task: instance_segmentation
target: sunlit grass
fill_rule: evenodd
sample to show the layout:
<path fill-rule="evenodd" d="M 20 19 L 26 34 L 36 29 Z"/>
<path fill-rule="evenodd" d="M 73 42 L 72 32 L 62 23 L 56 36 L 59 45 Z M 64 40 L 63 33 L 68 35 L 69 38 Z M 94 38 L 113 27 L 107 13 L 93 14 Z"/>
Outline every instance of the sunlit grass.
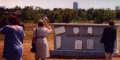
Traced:
<path fill-rule="evenodd" d="M 0 40 L 3 40 L 4 39 L 4 35 L 2 34 L 0 34 Z"/>

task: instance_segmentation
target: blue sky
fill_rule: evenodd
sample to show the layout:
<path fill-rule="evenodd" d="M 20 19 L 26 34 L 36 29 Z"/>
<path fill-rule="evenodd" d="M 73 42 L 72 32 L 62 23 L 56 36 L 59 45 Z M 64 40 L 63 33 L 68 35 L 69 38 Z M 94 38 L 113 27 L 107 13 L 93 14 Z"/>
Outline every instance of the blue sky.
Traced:
<path fill-rule="evenodd" d="M 73 6 L 73 2 L 78 2 L 78 7 L 83 9 L 87 9 L 92 8 L 92 7 L 96 9 L 97 7 L 97 9 L 102 8 L 107 9 L 105 8 L 115 9 L 115 6 L 120 6 L 120 0 L 0 0 L 0 6 L 6 6 L 6 8 L 12 8 L 16 6 L 21 6 L 21 8 L 25 7 L 26 6 L 38 6 L 42 8 L 46 9 L 50 8 L 48 9 L 59 8 L 71 8 L 72 10 Z"/>

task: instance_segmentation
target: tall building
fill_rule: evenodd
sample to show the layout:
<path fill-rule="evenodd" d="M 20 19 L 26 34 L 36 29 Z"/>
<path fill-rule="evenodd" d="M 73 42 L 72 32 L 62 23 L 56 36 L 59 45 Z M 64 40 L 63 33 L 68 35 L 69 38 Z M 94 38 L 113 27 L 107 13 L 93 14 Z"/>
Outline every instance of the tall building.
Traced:
<path fill-rule="evenodd" d="M 74 2 L 73 5 L 73 9 L 77 10 L 78 8 L 78 2 Z"/>
<path fill-rule="evenodd" d="M 120 10 L 120 7 L 118 6 L 116 6 L 116 10 Z"/>

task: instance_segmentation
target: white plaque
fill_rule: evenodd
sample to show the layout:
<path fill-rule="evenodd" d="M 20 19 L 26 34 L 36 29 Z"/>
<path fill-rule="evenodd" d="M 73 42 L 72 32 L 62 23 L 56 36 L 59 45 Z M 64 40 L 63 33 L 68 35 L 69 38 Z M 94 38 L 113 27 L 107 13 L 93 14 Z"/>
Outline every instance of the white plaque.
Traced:
<path fill-rule="evenodd" d="M 74 27 L 73 30 L 74 33 L 77 34 L 79 33 L 79 28 L 78 27 Z"/>
<path fill-rule="evenodd" d="M 90 39 L 88 39 L 87 42 L 87 49 L 94 49 L 94 40 Z"/>
<path fill-rule="evenodd" d="M 92 34 L 93 32 L 93 28 L 92 27 L 88 27 L 87 33 Z"/>
<path fill-rule="evenodd" d="M 75 49 L 82 50 L 82 41 L 80 40 L 76 40 L 75 43 Z"/>
<path fill-rule="evenodd" d="M 65 27 L 63 26 L 61 27 L 55 28 L 55 34 L 60 34 L 65 32 Z"/>
<path fill-rule="evenodd" d="M 61 47 L 61 36 L 57 36 L 56 39 L 56 47 L 57 49 Z"/>

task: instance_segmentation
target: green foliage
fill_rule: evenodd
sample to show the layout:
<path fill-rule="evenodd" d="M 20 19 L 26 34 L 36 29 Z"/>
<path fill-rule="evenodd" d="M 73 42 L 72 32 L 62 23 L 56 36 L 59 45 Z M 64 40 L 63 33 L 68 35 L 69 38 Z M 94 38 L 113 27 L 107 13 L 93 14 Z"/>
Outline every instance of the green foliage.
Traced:
<path fill-rule="evenodd" d="M 116 19 L 120 19 L 120 10 L 116 10 Z"/>
<path fill-rule="evenodd" d="M 83 9 L 74 10 L 72 9 L 67 8 L 65 9 L 59 8 L 55 8 L 52 10 L 47 9 L 43 9 L 39 7 L 35 7 L 35 9 L 33 9 L 33 8 L 29 6 L 25 6 L 24 8 L 21 8 L 17 6 L 14 8 L 10 9 L 6 9 L 0 8 L 0 22 L 1 22 L 5 21 L 6 23 L 5 17 L 6 18 L 7 18 L 5 14 L 5 12 L 8 12 L 10 14 L 15 11 L 20 11 L 21 13 L 20 17 L 22 22 L 27 22 L 25 23 L 30 22 L 32 22 L 37 23 L 39 19 L 43 19 L 44 17 L 44 15 L 48 17 L 49 20 L 47 20 L 51 23 L 57 23 L 55 22 L 60 23 L 66 23 L 83 21 L 83 22 L 90 21 L 94 20 L 94 23 L 100 23 L 107 22 L 112 19 L 120 19 L 120 10 L 110 10 L 109 8 L 107 9 L 97 9 L 91 8 L 87 10 Z"/>
<path fill-rule="evenodd" d="M 82 19 L 80 20 L 86 21 L 87 17 L 86 19 L 86 10 L 84 9 L 79 9 L 77 13 L 78 13 L 78 16 Z"/>
<path fill-rule="evenodd" d="M 87 10 L 87 20 L 93 20 L 94 18 L 94 8 L 91 8 Z"/>

